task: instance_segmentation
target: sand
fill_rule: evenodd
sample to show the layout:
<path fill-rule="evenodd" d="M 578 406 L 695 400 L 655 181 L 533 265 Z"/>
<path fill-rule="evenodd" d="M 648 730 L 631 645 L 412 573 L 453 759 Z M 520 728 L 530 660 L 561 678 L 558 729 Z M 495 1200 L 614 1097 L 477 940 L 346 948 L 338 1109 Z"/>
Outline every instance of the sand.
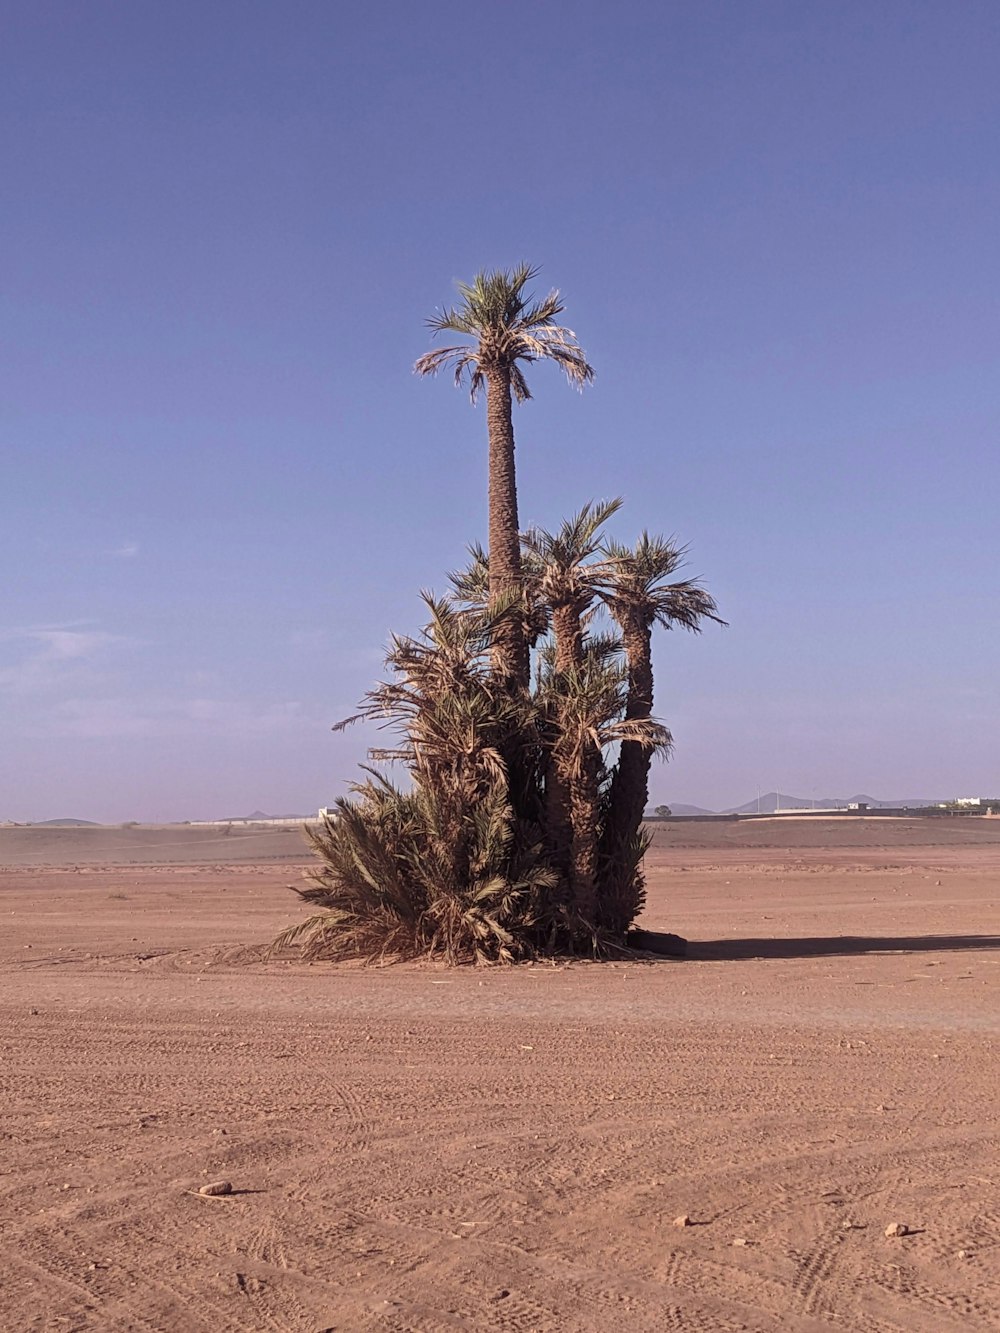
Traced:
<path fill-rule="evenodd" d="M 859 1330 L 900 1333 L 1000 1329 L 1000 820 L 850 820 L 658 825 L 644 925 L 680 932 L 693 942 L 688 960 L 450 971 L 429 965 L 372 969 L 259 960 L 259 946 L 303 913 L 288 888 L 309 861 L 297 832 L 285 829 L 0 829 L 0 1328 L 14 1330 L 613 1330 Z M 229 1179 L 233 1194 L 203 1198 L 199 1186 Z"/>

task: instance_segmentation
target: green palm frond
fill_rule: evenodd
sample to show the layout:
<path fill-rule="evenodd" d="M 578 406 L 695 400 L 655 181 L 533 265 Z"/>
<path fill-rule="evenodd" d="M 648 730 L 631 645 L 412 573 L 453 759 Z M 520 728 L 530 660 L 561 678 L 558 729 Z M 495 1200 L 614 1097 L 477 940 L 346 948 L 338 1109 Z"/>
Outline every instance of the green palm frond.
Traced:
<path fill-rule="evenodd" d="M 448 577 L 453 589 L 453 595 L 460 604 L 479 610 L 484 610 L 489 599 L 489 563 L 488 554 L 481 544 L 477 542 L 468 547 L 470 562 L 464 569 L 452 572 Z"/>
<path fill-rule="evenodd" d="M 624 840 L 616 846 L 614 855 L 603 867 L 602 915 L 605 926 L 612 936 L 621 938 L 636 918 L 641 914 L 646 901 L 645 880 L 642 867 L 645 854 L 652 840 L 652 834 L 641 828 L 636 834 Z"/>
<path fill-rule="evenodd" d="M 456 386 L 467 382 L 474 403 L 482 389 L 486 373 L 500 368 L 510 375 L 511 389 L 519 402 L 532 397 L 519 363 L 547 359 L 555 362 L 574 386 L 580 388 L 595 378 L 593 369 L 587 362 L 573 331 L 554 322 L 564 307 L 556 290 L 537 302 L 524 291 L 539 271 L 524 263 L 510 270 L 481 271 L 470 284 L 458 283 L 459 304 L 438 312 L 426 322 L 433 333 L 456 332 L 474 340 L 472 344 L 437 348 L 417 358 L 414 368 L 416 374 L 434 376 L 447 367 L 453 370 Z"/>
<path fill-rule="evenodd" d="M 586 656 L 581 667 L 543 678 L 541 698 L 551 723 L 552 744 L 557 754 L 572 759 L 571 767 L 578 766 L 587 750 L 605 750 L 622 741 L 635 741 L 650 753 L 668 754 L 672 746 L 672 735 L 663 724 L 652 718 L 627 719 L 625 715 L 628 698 L 628 668 L 621 660 L 617 640 L 609 635 L 606 640 L 598 641 L 595 652 Z"/>
<path fill-rule="evenodd" d="M 522 537 L 523 548 L 535 557 L 543 570 L 546 565 L 556 565 L 562 569 L 581 565 L 601 549 L 600 531 L 609 518 L 620 510 L 624 502 L 620 496 L 606 501 L 589 501 L 553 533 L 538 526 L 530 527 Z"/>
<path fill-rule="evenodd" d="M 585 654 L 587 659 L 600 667 L 611 664 L 620 664 L 623 650 L 622 640 L 618 634 L 610 631 L 588 634 L 585 646 Z"/>
<path fill-rule="evenodd" d="M 538 527 L 529 528 L 522 538 L 523 549 L 537 562 L 537 595 L 551 607 L 573 604 L 581 615 L 605 577 L 603 562 L 594 562 L 592 558 L 601 548 L 600 535 L 602 527 L 622 506 L 623 500 L 619 497 L 608 501 L 589 502 L 554 532 Z"/>
<path fill-rule="evenodd" d="M 668 583 L 663 582 L 684 565 L 687 550 L 670 539 L 651 535 L 643 530 L 633 549 L 613 541 L 604 542 L 602 549 L 606 560 L 605 583 L 600 595 L 618 623 L 631 619 L 648 626 L 658 623 L 666 628 L 680 627 L 693 632 L 700 632 L 704 621 L 710 620 L 724 627 L 727 623 L 719 616 L 716 601 L 694 579 Z"/>

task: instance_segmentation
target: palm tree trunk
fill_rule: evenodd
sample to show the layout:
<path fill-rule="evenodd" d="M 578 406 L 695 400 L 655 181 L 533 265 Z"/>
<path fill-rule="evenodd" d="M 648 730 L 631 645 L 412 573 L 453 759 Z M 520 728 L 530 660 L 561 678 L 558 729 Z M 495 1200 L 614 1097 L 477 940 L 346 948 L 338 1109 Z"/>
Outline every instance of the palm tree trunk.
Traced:
<path fill-rule="evenodd" d="M 619 805 L 620 832 L 629 838 L 638 832 L 648 799 L 648 778 L 652 757 L 650 749 L 635 741 L 627 741 L 622 743 L 617 775 L 621 798 Z M 629 669 L 628 694 L 625 714 L 626 720 L 648 720 L 653 714 L 653 675 L 651 661 L 651 629 L 640 623 L 628 627 L 622 637 Z"/>
<path fill-rule="evenodd" d="M 617 933 L 627 930 L 640 903 L 642 882 L 627 851 L 639 834 L 648 798 L 648 780 L 652 757 L 651 749 L 636 741 L 623 741 L 610 790 L 607 816 L 602 839 L 602 858 L 605 868 L 605 891 L 602 913 L 606 924 Z M 627 720 L 649 719 L 653 714 L 653 676 L 651 660 L 651 627 L 636 618 L 622 622 L 623 642 L 628 664 L 629 683 L 625 716 Z"/>
<path fill-rule="evenodd" d="M 582 760 L 579 769 L 574 770 L 571 759 L 556 748 L 548 757 L 546 780 L 547 831 L 555 862 L 568 880 L 576 913 L 591 925 L 596 921 L 598 849 L 596 830 L 598 826 L 596 781 L 589 781 L 592 764 L 588 763 L 589 756 Z M 557 678 L 583 666 L 583 629 L 580 610 L 573 602 L 556 602 L 552 608 L 555 655 L 554 667 Z"/>
<path fill-rule="evenodd" d="M 555 672 L 561 674 L 583 665 L 583 629 L 581 615 L 577 606 L 572 603 L 556 603 L 552 609 L 552 615 L 555 646 Z"/>
<path fill-rule="evenodd" d="M 545 833 L 552 861 L 567 883 L 572 885 L 572 863 L 573 829 L 569 786 L 563 775 L 559 755 L 555 751 L 548 753 L 545 774 Z"/>
<path fill-rule="evenodd" d="M 491 599 L 521 589 L 520 532 L 519 528 L 516 485 L 510 372 L 501 366 L 487 372 L 487 417 L 489 440 L 489 589 Z M 498 633 L 494 653 L 494 671 L 516 688 L 527 690 L 529 682 L 529 658 L 521 616 L 515 614 L 506 618 Z"/>
<path fill-rule="evenodd" d="M 599 815 L 597 756 L 589 754 L 583 758 L 580 772 L 569 784 L 570 814 L 572 833 L 571 880 L 576 911 L 580 918 L 593 928 L 598 925 Z"/>

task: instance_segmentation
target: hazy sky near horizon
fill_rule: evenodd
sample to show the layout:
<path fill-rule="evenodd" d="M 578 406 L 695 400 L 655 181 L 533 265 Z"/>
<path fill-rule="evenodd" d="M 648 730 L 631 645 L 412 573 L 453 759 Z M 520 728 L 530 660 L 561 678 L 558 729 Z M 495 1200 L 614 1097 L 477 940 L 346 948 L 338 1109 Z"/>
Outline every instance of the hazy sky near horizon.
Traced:
<path fill-rule="evenodd" d="M 549 365 L 530 369 L 535 400 L 516 411 L 521 521 L 552 526 L 591 497 L 625 496 L 613 533 L 630 541 L 643 526 L 680 536 L 731 628 L 660 636 L 656 709 L 676 734 L 675 759 L 654 771 L 652 799 L 722 807 L 771 789 L 807 796 L 929 797 L 1000 792 L 999 537 L 1000 7 L 992 0 L 648 2 L 374 3 L 48 3 L 6 7 L 0 53 L 3 278 L 0 282 L 0 820 L 74 816 L 112 822 L 306 811 L 343 793 L 374 734 L 329 731 L 377 676 L 388 633 L 420 625 L 419 588 L 442 588 L 470 540 L 485 538 L 486 417 L 449 383 L 416 380 L 411 363 L 431 344 L 422 321 L 481 266 L 541 264 L 539 287 L 558 286 L 598 378 L 578 396 Z"/>

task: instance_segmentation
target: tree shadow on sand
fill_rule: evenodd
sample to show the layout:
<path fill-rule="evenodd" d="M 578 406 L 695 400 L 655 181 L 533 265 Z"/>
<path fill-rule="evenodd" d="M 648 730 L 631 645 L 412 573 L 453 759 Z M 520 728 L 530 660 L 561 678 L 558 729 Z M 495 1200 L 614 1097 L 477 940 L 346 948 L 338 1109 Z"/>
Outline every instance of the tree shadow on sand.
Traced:
<path fill-rule="evenodd" d="M 868 954 L 954 952 L 1000 950 L 1000 935 L 970 935 L 876 936 L 844 936 L 828 937 L 782 938 L 755 938 L 689 941 L 685 957 L 698 961 L 733 961 L 747 959 L 786 959 L 825 956 L 854 956 Z"/>

